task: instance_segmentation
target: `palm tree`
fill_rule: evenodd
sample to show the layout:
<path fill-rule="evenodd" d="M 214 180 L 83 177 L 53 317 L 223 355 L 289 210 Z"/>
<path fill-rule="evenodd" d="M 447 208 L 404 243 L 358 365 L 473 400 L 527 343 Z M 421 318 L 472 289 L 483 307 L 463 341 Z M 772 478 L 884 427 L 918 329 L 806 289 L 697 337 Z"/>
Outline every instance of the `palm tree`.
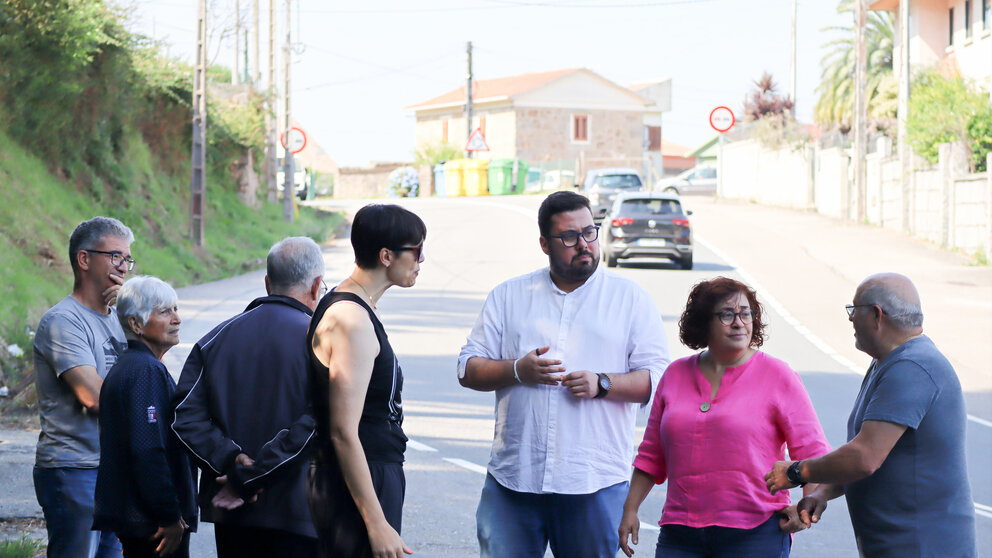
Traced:
<path fill-rule="evenodd" d="M 865 28 L 867 61 L 866 92 L 868 117 L 874 127 L 882 129 L 891 127 L 896 115 L 898 85 L 892 71 L 894 38 L 895 34 L 894 15 L 886 11 L 867 11 Z M 839 128 L 845 132 L 851 128 L 853 120 L 854 77 L 856 69 L 856 31 L 854 27 L 830 26 L 823 30 L 840 32 L 845 35 L 827 43 L 823 46 L 831 49 L 823 58 L 821 62 L 823 69 L 820 85 L 816 89 L 820 96 L 814 111 L 814 118 L 818 123 Z M 854 2 L 860 0 L 841 0 L 837 13 L 854 13 Z"/>

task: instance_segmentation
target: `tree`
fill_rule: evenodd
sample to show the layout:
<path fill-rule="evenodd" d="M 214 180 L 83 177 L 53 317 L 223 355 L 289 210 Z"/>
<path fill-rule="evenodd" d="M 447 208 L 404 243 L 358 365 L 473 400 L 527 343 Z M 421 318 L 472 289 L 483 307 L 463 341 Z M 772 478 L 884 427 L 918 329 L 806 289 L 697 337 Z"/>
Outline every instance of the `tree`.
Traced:
<path fill-rule="evenodd" d="M 786 143 L 797 144 L 804 143 L 809 137 L 792 117 L 793 100 L 777 92 L 777 86 L 770 73 L 765 72 L 760 79 L 754 82 L 754 87 L 745 98 L 743 112 L 744 120 L 750 123 L 745 132 L 768 147 L 777 148 Z"/>
<path fill-rule="evenodd" d="M 986 155 L 992 148 L 992 110 L 989 106 L 987 93 L 969 87 L 961 77 L 945 78 L 934 68 L 916 76 L 913 85 L 913 94 L 910 99 L 907 123 L 907 137 L 916 152 L 933 164 L 938 161 L 939 144 L 957 142 L 971 153 L 970 168 L 980 172 L 985 170 Z"/>
<path fill-rule="evenodd" d="M 432 167 L 441 162 L 459 158 L 463 156 L 463 151 L 456 146 L 443 140 L 442 142 L 423 144 L 416 149 L 414 155 L 416 165 L 429 165 Z"/>
<path fill-rule="evenodd" d="M 898 84 L 893 72 L 893 52 L 895 31 L 894 14 L 886 11 L 868 11 L 866 15 L 865 39 L 867 60 L 866 93 L 869 127 L 882 130 L 890 130 L 895 124 L 897 104 Z M 841 129 L 845 133 L 851 129 L 853 121 L 854 83 L 857 54 L 856 31 L 854 27 L 829 26 L 824 31 L 839 31 L 844 35 L 827 43 L 823 47 L 831 49 L 822 59 L 821 82 L 816 90 L 820 96 L 814 110 L 814 118 L 816 122 Z M 850 13 L 853 19 L 855 0 L 842 0 L 838 7 L 838 14 Z"/>
<path fill-rule="evenodd" d="M 745 117 L 750 121 L 756 121 L 771 115 L 781 115 L 791 110 L 793 106 L 793 100 L 777 93 L 777 86 L 770 73 L 766 72 L 754 84 L 755 88 L 745 97 L 744 108 Z"/>

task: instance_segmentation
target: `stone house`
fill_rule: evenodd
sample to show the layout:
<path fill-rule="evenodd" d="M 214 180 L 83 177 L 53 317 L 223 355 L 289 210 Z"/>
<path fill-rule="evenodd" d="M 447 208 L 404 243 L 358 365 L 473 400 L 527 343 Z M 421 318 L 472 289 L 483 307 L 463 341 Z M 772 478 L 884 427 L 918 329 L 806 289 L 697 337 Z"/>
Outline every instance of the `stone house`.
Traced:
<path fill-rule="evenodd" d="M 533 166 L 550 161 L 574 161 L 579 174 L 587 168 L 610 166 L 631 166 L 639 168 L 650 161 L 651 147 L 660 152 L 661 138 L 661 113 L 670 108 L 670 80 L 637 85 L 641 93 L 614 83 L 587 69 L 579 68 L 527 74 L 472 82 L 473 114 L 472 129 L 481 129 L 490 151 L 475 153 L 479 159 L 521 158 Z M 465 145 L 468 133 L 465 110 L 466 93 L 464 86 L 406 108 L 413 111 L 416 119 L 415 140 L 417 147 L 444 142 L 460 147 Z"/>

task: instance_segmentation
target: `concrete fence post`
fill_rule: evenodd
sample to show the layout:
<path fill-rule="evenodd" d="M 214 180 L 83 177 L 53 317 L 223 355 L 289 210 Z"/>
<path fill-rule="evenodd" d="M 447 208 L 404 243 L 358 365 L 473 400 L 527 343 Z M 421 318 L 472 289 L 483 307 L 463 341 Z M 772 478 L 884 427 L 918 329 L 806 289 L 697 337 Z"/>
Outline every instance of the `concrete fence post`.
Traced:
<path fill-rule="evenodd" d="M 986 155 L 986 180 L 985 211 L 986 217 L 985 222 L 986 228 L 986 232 L 984 240 L 984 253 L 986 261 L 992 259 L 992 151 Z"/>
<path fill-rule="evenodd" d="M 942 199 L 940 207 L 940 231 L 941 246 L 950 247 L 950 211 L 952 191 L 953 186 L 951 168 L 951 152 L 952 146 L 948 143 L 944 143 L 939 146 L 938 157 L 938 166 L 940 174 L 941 184 Z"/>

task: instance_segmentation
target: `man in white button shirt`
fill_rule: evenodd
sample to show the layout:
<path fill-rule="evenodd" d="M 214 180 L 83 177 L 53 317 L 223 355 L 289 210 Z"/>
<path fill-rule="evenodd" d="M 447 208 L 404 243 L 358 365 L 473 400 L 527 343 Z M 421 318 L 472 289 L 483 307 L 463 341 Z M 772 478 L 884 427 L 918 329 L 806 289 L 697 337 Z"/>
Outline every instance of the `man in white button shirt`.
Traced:
<path fill-rule="evenodd" d="M 637 409 L 648 407 L 662 372 L 670 361 L 662 320 L 649 295 L 633 281 L 599 268 L 598 232 L 586 197 L 564 190 L 551 195 L 542 203 L 538 216 L 541 248 L 549 256 L 549 267 L 501 283 L 490 294 L 458 360 L 459 383 L 471 389 L 496 392 L 496 425 L 490 462 L 477 513 L 477 530 L 482 558 L 543 557 L 549 542 L 556 558 L 614 557 L 619 547 L 618 528 L 628 487 L 635 441 L 633 435 Z"/>

